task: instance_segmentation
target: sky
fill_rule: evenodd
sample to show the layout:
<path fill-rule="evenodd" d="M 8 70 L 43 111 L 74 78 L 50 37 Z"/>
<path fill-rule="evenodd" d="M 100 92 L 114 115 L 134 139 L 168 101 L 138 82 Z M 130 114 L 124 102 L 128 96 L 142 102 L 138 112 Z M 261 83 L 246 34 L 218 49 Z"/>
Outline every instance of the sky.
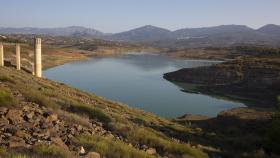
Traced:
<path fill-rule="evenodd" d="M 39 27 L 44 28 L 55 27 L 78 26 L 83 26 L 97 29 L 104 32 L 111 33 L 119 32 L 128 30 L 145 25 L 152 25 L 172 30 L 189 27 L 187 28 L 214 26 L 232 24 L 237 24 L 246 25 L 253 28 L 258 28 L 266 24 L 276 24 L 280 25 L 280 0 L 0 0 L 1 7 L 0 12 L 0 27 Z"/>

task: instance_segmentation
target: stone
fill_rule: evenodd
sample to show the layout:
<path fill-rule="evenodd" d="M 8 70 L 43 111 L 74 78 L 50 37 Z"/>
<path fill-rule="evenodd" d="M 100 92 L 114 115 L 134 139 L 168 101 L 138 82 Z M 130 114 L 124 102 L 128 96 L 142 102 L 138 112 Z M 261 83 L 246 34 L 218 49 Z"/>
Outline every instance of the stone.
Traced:
<path fill-rule="evenodd" d="M 24 142 L 9 142 L 9 148 L 20 148 L 22 147 L 25 148 L 29 146 Z"/>
<path fill-rule="evenodd" d="M 57 114 L 51 114 L 47 117 L 47 121 L 50 122 L 54 122 L 58 120 L 58 118 Z"/>
<path fill-rule="evenodd" d="M 40 123 L 39 125 L 41 129 L 47 129 L 48 127 L 49 126 L 45 123 Z"/>
<path fill-rule="evenodd" d="M 17 127 L 16 127 L 12 125 L 5 125 L 3 128 L 5 133 L 9 133 L 13 135 L 14 135 L 17 130 Z"/>
<path fill-rule="evenodd" d="M 46 140 L 50 138 L 50 131 L 48 130 L 44 131 L 40 131 L 39 133 L 33 133 L 33 137 L 34 136 L 38 138 Z"/>
<path fill-rule="evenodd" d="M 8 108 L 4 107 L 0 107 L 0 115 L 4 115 L 8 112 Z"/>
<path fill-rule="evenodd" d="M 35 109 L 35 114 L 40 115 L 44 114 L 42 113 L 44 112 L 40 109 Z"/>
<path fill-rule="evenodd" d="M 15 136 L 22 138 L 26 138 L 28 136 L 25 132 L 21 130 L 17 130 L 15 133 Z"/>
<path fill-rule="evenodd" d="M 58 146 L 67 151 L 69 151 L 69 149 L 67 145 L 63 142 L 61 138 L 57 137 L 53 138 L 51 138 L 51 140 L 53 143 L 53 144 Z"/>
<path fill-rule="evenodd" d="M 85 155 L 85 153 L 86 153 L 84 148 L 83 147 L 82 145 L 79 150 L 79 155 Z"/>
<path fill-rule="evenodd" d="M 49 112 L 44 112 L 43 115 L 46 119 L 50 114 Z"/>
<path fill-rule="evenodd" d="M 148 147 L 147 145 L 143 145 L 142 144 L 141 149 L 145 150 L 149 148 Z"/>
<path fill-rule="evenodd" d="M 87 158 L 101 158 L 100 154 L 96 152 L 90 152 L 84 157 Z"/>
<path fill-rule="evenodd" d="M 23 122 L 22 121 L 22 116 L 21 118 L 22 112 L 22 111 L 14 109 L 10 109 L 7 114 L 6 117 L 10 122 L 11 124 L 15 124 Z"/>
<path fill-rule="evenodd" d="M 80 125 L 78 125 L 74 127 L 79 131 L 82 131 L 83 129 L 84 128 Z"/>
<path fill-rule="evenodd" d="M 155 155 L 157 153 L 156 150 L 157 149 L 151 148 L 150 148 L 146 150 L 146 153 L 150 155 Z"/>
<path fill-rule="evenodd" d="M 24 114 L 24 119 L 27 121 L 29 121 L 33 118 L 34 114 L 35 113 L 31 112 L 29 113 L 25 115 Z"/>
<path fill-rule="evenodd" d="M 23 139 L 18 137 L 12 136 L 11 138 L 10 136 L 9 143 L 9 148 L 16 148 L 23 147 L 27 147 L 27 145 Z"/>
<path fill-rule="evenodd" d="M 4 118 L 0 118 L 0 127 L 4 126 L 10 123 L 9 122 L 8 120 Z"/>

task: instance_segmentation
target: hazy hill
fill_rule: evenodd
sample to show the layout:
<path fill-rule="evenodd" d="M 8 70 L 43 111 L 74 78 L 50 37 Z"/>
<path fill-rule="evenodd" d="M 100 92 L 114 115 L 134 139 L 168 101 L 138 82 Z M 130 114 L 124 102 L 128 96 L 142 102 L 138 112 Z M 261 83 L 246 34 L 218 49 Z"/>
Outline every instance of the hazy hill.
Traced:
<path fill-rule="evenodd" d="M 280 36 L 280 27 L 279 25 L 269 24 L 267 25 L 266 25 L 258 29 L 257 31 L 263 33 L 276 36 Z"/>
<path fill-rule="evenodd" d="M 183 48 L 205 47 L 214 46 L 224 46 L 241 45 L 245 44 L 246 45 L 250 44 L 257 45 L 268 45 L 279 46 L 280 37 L 279 30 L 280 27 L 276 25 L 268 25 L 260 29 L 256 30 L 251 28 L 244 25 L 224 25 L 212 27 L 194 28 L 186 28 L 173 31 L 168 30 L 149 25 L 135 29 L 125 32 L 115 34 L 107 37 L 107 39 L 114 40 L 129 42 L 140 42 L 153 45 L 162 47 Z"/>
<path fill-rule="evenodd" d="M 109 39 L 116 40 L 132 42 L 148 42 L 155 41 L 163 39 L 170 39 L 172 36 L 172 32 L 166 29 L 161 28 L 149 25 L 148 25 L 128 31 L 119 33 L 113 35 L 108 37 Z"/>
<path fill-rule="evenodd" d="M 246 32 L 250 32 L 254 31 L 253 29 L 243 25 L 223 25 L 219 26 L 212 27 L 194 28 L 190 28 L 180 29 L 173 32 L 173 36 L 176 38 L 193 37 L 207 36 L 212 35 L 226 33 L 237 33 Z"/>
<path fill-rule="evenodd" d="M 97 30 L 89 28 L 87 28 L 79 26 L 69 26 L 71 27 L 67 27 L 63 28 L 64 27 L 58 28 L 34 28 L 30 27 L 20 28 L 4 27 L 0 27 L 0 33 L 5 34 L 43 34 L 54 35 L 63 36 L 82 35 L 88 35 L 97 36 L 101 36 L 105 35 L 105 34 Z"/>

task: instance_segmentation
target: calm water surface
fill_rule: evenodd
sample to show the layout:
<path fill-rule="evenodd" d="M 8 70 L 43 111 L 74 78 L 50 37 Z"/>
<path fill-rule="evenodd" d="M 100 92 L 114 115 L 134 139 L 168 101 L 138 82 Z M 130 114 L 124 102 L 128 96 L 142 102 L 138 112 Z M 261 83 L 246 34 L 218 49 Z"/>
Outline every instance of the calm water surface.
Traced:
<path fill-rule="evenodd" d="M 93 58 L 89 60 L 71 63 L 49 69 L 44 72 L 44 76 L 50 79 L 68 84 L 82 90 L 94 93 L 112 100 L 121 102 L 159 115 L 165 117 L 174 118 L 186 114 L 200 114 L 210 116 L 216 116 L 218 112 L 230 108 L 243 106 L 243 104 L 214 98 L 205 95 L 182 92 L 180 88 L 174 84 L 162 78 L 164 73 L 177 70 L 184 67 L 194 67 L 210 65 L 218 62 L 213 61 L 199 60 L 189 60 L 173 59 L 162 55 L 146 54 L 134 54 L 132 53 L 118 57 L 104 58 Z"/>

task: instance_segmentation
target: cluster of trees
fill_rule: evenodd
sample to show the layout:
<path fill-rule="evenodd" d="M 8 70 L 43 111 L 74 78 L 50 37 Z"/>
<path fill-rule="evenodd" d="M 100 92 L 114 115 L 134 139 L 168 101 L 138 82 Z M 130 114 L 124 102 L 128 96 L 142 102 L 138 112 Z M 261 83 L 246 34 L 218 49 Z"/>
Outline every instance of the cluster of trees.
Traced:
<path fill-rule="evenodd" d="M 278 143 L 280 142 L 280 136 L 279 138 L 280 132 L 280 94 L 277 98 L 278 105 L 277 110 L 278 110 L 272 119 L 270 126 L 271 127 L 267 129 L 266 136 L 266 148 L 270 150 L 275 153 L 280 154 L 280 147 Z"/>
<path fill-rule="evenodd" d="M 4 38 L 3 36 L 0 36 L 0 43 L 21 43 L 23 42 L 17 39 L 9 38 L 8 37 Z"/>
<path fill-rule="evenodd" d="M 239 52 L 245 53 L 246 54 L 263 55 L 280 55 L 280 48 L 271 47 L 263 46 L 236 46 L 234 49 Z"/>

